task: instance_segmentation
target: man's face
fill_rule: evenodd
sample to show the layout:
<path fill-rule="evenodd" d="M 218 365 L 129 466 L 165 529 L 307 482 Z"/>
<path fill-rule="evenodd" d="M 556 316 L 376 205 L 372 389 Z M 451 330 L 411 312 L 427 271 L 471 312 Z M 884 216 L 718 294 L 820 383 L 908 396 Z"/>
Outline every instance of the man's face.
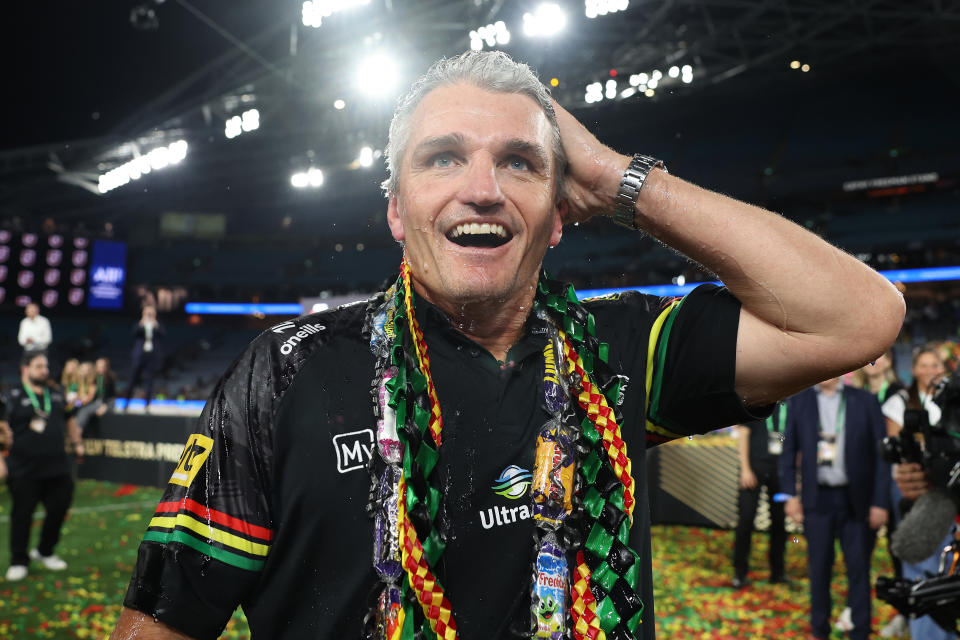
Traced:
<path fill-rule="evenodd" d="M 95 369 L 97 374 L 102 375 L 106 374 L 109 369 L 109 364 L 107 360 L 103 358 L 95 360 Z"/>
<path fill-rule="evenodd" d="M 26 306 L 25 311 L 25 315 L 29 318 L 33 318 L 37 316 L 39 312 L 38 305 L 31 303 Z"/>
<path fill-rule="evenodd" d="M 34 385 L 40 386 L 46 383 L 49 376 L 48 362 L 46 356 L 37 356 L 32 359 L 28 365 L 21 367 L 22 375 L 27 381 Z"/>
<path fill-rule="evenodd" d="M 532 99 L 523 95 L 489 92 L 466 84 L 435 89 L 425 97 L 411 117 L 409 138 L 402 159 L 397 191 L 389 199 L 388 220 L 394 239 L 405 243 L 405 255 L 416 281 L 434 304 L 489 301 L 501 303 L 526 291 L 532 294 L 546 249 L 559 243 L 562 231 L 561 205 L 555 204 L 550 120 Z"/>

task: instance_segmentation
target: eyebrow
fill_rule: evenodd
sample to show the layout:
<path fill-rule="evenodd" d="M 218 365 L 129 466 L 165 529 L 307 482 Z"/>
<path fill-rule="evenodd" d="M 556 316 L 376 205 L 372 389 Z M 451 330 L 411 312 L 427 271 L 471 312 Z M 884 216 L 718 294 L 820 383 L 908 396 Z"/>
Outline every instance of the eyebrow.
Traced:
<path fill-rule="evenodd" d="M 417 144 L 412 153 L 417 156 L 437 150 L 463 146 L 465 143 L 465 139 L 463 135 L 459 133 L 450 133 L 445 135 L 429 137 Z"/>

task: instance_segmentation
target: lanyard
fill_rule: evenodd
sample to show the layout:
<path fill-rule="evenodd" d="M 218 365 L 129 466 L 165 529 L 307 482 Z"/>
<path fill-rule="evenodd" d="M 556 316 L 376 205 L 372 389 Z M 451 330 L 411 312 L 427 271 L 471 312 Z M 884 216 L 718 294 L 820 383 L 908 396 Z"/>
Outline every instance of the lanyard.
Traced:
<path fill-rule="evenodd" d="M 97 396 L 101 398 L 104 394 L 104 375 L 97 375 Z"/>
<path fill-rule="evenodd" d="M 768 431 L 783 431 L 785 428 L 787 409 L 786 403 L 781 403 L 779 406 L 777 428 L 774 427 L 773 415 L 766 417 L 766 424 Z"/>
<path fill-rule="evenodd" d="M 887 392 L 890 384 L 888 380 L 884 380 L 877 395 L 880 403 L 882 404 L 885 401 Z"/>
<path fill-rule="evenodd" d="M 29 385 L 23 383 L 23 387 L 29 398 L 35 410 L 39 412 L 40 410 L 40 406 L 39 401 L 36 395 Z M 44 397 L 44 413 L 49 414 L 51 410 L 51 401 L 48 387 L 44 387 L 43 395 Z"/>
<path fill-rule="evenodd" d="M 845 395 L 841 389 L 839 389 L 835 392 L 840 394 L 840 398 L 835 425 L 835 435 L 838 436 L 842 433 L 845 425 Z M 818 408 L 818 414 L 819 432 L 823 433 L 824 431 L 822 422 L 819 418 L 819 406 Z"/>

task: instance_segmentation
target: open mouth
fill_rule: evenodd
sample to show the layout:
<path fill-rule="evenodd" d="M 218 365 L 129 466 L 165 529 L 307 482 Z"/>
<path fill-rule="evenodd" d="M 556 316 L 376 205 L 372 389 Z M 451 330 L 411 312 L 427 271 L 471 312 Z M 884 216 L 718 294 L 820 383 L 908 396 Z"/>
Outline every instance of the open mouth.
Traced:
<path fill-rule="evenodd" d="M 510 241 L 512 234 L 500 224 L 492 223 L 463 223 L 453 228 L 447 235 L 448 240 L 463 247 L 495 248 L 503 245 Z"/>

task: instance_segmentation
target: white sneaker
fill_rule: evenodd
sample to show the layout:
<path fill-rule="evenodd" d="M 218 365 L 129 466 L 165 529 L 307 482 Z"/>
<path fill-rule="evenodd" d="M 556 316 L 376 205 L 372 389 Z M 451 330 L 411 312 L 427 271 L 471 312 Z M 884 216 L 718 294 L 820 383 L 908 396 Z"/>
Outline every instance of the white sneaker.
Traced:
<path fill-rule="evenodd" d="M 879 635 L 884 638 L 905 637 L 909 636 L 909 626 L 906 618 L 901 614 L 897 614 L 881 631 Z"/>
<path fill-rule="evenodd" d="M 851 631 L 854 627 L 852 620 L 852 613 L 850 608 L 846 607 L 835 624 L 835 627 L 838 631 L 847 632 Z"/>
<path fill-rule="evenodd" d="M 24 565 L 11 565 L 6 572 L 5 577 L 7 581 L 19 581 L 24 579 L 28 574 L 28 568 Z"/>
<path fill-rule="evenodd" d="M 46 569 L 54 571 L 62 571 L 68 567 L 67 563 L 56 555 L 44 556 L 40 555 L 37 549 L 32 549 L 29 553 L 31 559 L 40 562 Z"/>

